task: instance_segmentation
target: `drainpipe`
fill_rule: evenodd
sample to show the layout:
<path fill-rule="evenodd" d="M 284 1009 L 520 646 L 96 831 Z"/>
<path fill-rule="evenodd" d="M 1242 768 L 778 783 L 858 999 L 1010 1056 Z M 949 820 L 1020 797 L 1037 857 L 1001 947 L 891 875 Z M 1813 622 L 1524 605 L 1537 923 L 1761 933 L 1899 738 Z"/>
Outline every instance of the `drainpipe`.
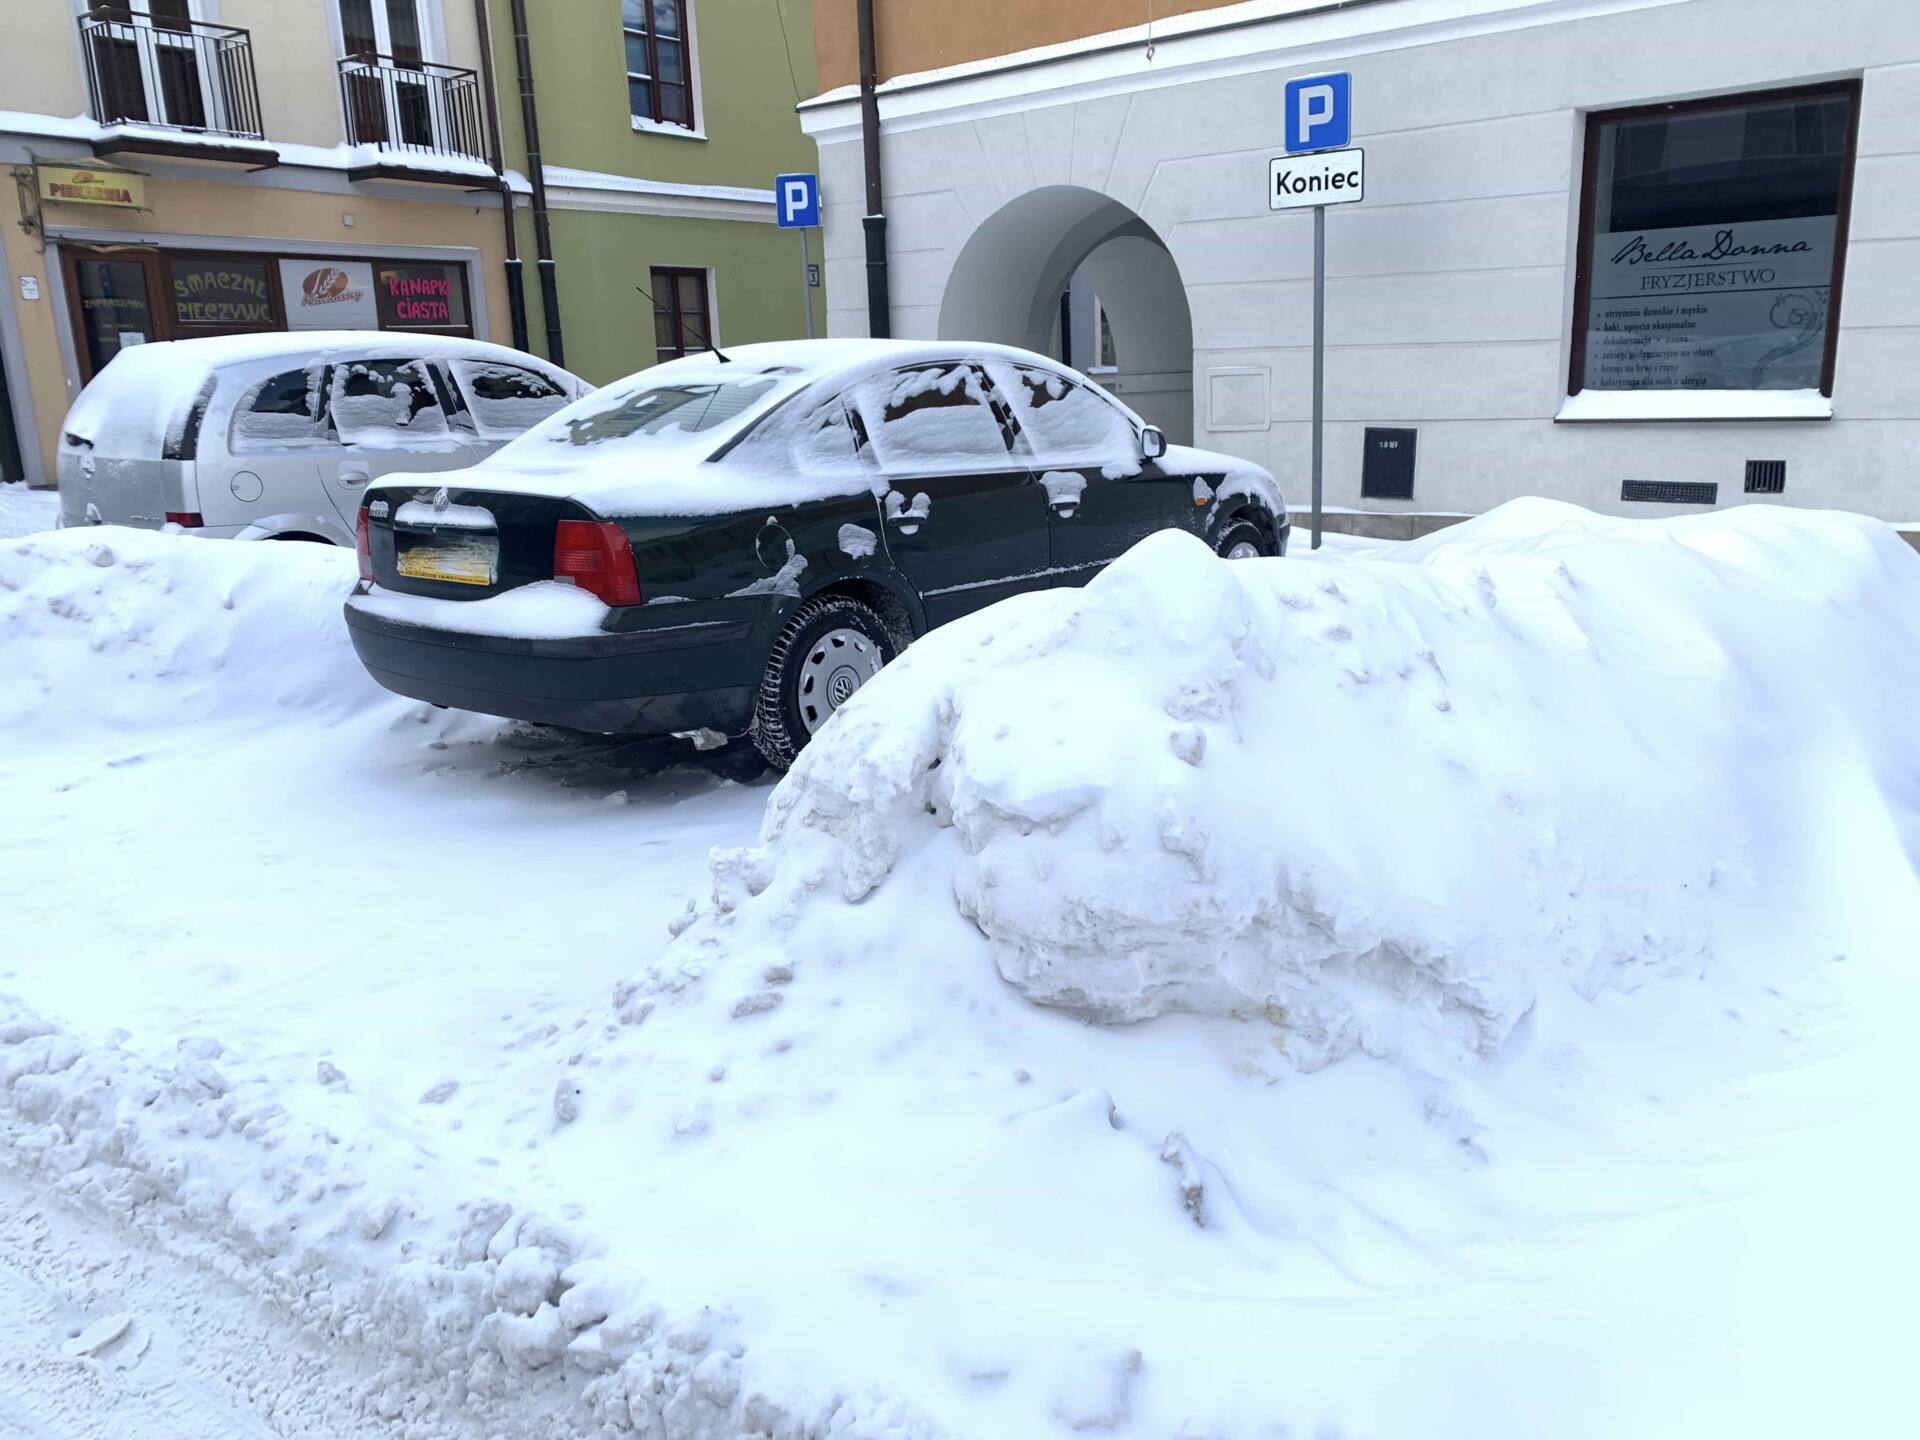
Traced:
<path fill-rule="evenodd" d="M 565 365 L 543 166 L 541 156 L 525 0 L 512 0 L 512 15 L 527 164 L 532 193 L 531 208 L 535 234 L 538 270 L 547 341 L 547 357 L 556 365 Z"/>
<path fill-rule="evenodd" d="M 891 337 L 889 282 L 880 151 L 879 115 L 877 106 L 874 9 L 873 0 L 857 0 L 859 72 L 867 212 L 862 222 L 865 233 L 870 335 L 876 338 Z"/>
<path fill-rule="evenodd" d="M 474 0 L 483 83 L 490 129 L 490 160 L 497 177 L 503 216 L 505 255 L 504 268 L 513 347 L 525 352 L 529 345 L 522 264 L 518 251 L 514 195 L 503 164 L 500 116 L 487 0 Z"/>

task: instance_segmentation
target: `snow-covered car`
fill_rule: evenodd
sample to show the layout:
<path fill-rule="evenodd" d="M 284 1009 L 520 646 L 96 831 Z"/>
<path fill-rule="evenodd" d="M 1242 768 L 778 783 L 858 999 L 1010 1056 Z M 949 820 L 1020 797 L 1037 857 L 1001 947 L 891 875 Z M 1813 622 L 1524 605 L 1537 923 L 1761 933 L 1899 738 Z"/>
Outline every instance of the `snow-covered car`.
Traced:
<path fill-rule="evenodd" d="M 121 351 L 84 389 L 64 420 L 57 464 L 62 525 L 115 524 L 155 529 L 172 522 L 209 537 L 307 539 L 350 545 L 360 499 L 371 480 L 395 470 L 448 471 L 469 467 L 592 388 L 566 371 L 517 350 L 462 338 L 344 331 L 272 333 L 155 343 Z"/>
<path fill-rule="evenodd" d="M 770 764 L 783 768 L 831 714 L 917 635 L 1001 599 L 1041 588 L 1082 584 L 1147 534 L 1172 527 L 1196 534 L 1229 559 L 1284 554 L 1290 529 L 1280 493 L 1267 471 L 1227 456 L 1167 445 L 1164 435 L 1083 376 L 1035 353 L 1003 347 L 886 341 L 808 341 L 749 346 L 672 361 L 617 382 L 568 407 L 457 479 L 398 474 L 369 489 L 357 521 L 362 579 L 345 610 L 359 658 L 387 689 L 437 704 L 601 733 L 749 735 Z"/>

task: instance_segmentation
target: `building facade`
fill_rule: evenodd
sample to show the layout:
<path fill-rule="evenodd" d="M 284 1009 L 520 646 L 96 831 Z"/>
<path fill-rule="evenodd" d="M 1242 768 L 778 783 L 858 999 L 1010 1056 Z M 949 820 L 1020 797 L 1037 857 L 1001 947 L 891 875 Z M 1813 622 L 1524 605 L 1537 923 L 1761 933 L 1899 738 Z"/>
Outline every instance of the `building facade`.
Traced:
<path fill-rule="evenodd" d="M 793 107 L 813 86 L 809 0 L 568 0 L 563 4 L 484 0 L 19 0 L 9 8 L 0 75 L 0 158 L 14 182 L 0 191 L 0 477 L 52 485 L 59 424 L 79 388 L 121 348 L 153 340 L 297 328 L 424 330 L 529 345 L 598 384 L 699 344 L 799 336 L 809 321 L 799 239 L 775 228 L 772 185 L 777 172 L 813 168 Z M 538 188 L 527 157 L 522 53 L 545 149 Z M 542 301 L 542 270 L 559 299 L 552 325 Z"/>
<path fill-rule="evenodd" d="M 776 174 L 814 169 L 815 149 L 799 129 L 794 106 L 814 90 L 811 0 L 571 0 L 561 3 L 524 3 L 564 364 L 597 384 L 700 346 L 797 337 L 811 324 L 824 334 L 822 288 L 805 284 L 800 238 L 775 226 L 773 184 Z M 490 0 L 507 164 L 530 174 L 510 0 Z M 542 286 L 527 284 L 531 347 L 550 352 Z M 529 203 L 518 219 L 519 246 L 532 278 L 537 262 L 537 226 Z"/>
<path fill-rule="evenodd" d="M 1793 0 L 1188 0 L 1065 0 L 1046 6 L 938 7 L 874 0 L 892 333 L 1012 342 L 1071 355 L 1174 437 L 1243 455 L 1273 469 L 1296 507 L 1308 496 L 1314 224 L 1311 209 L 1276 209 L 1270 161 L 1286 152 L 1290 78 L 1350 75 L 1351 147 L 1364 151 L 1364 200 L 1326 207 L 1326 499 L 1349 527 L 1401 535 L 1532 492 L 1618 513 L 1657 515 L 1754 500 L 1847 508 L 1907 523 L 1920 511 L 1920 8 L 1905 0 L 1833 0 L 1815 15 Z M 821 149 L 831 332 L 868 333 L 863 178 L 854 0 L 816 0 L 819 95 L 801 113 Z"/>

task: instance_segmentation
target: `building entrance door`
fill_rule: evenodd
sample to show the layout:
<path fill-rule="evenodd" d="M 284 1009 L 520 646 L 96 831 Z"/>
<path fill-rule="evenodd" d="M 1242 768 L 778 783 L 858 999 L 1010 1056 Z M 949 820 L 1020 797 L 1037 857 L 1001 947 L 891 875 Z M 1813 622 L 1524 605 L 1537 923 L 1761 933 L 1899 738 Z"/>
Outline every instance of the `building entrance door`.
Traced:
<path fill-rule="evenodd" d="M 20 480 L 24 478 L 21 444 L 16 429 L 6 370 L 5 356 L 0 352 L 0 483 Z"/>
<path fill-rule="evenodd" d="M 163 292 L 156 250 L 127 247 L 98 250 L 61 248 L 73 313 L 83 385 L 122 349 L 164 338 L 160 301 Z"/>

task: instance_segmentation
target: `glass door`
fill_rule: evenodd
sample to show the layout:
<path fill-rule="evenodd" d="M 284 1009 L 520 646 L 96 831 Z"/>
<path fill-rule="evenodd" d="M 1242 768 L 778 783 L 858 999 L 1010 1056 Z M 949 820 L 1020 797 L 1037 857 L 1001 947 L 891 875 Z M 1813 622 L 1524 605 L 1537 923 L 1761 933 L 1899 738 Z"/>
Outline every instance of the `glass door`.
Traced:
<path fill-rule="evenodd" d="M 62 251 L 84 384 L 123 349 L 164 338 L 157 300 L 161 292 L 157 251 L 128 248 L 94 249 L 66 249 Z"/>

